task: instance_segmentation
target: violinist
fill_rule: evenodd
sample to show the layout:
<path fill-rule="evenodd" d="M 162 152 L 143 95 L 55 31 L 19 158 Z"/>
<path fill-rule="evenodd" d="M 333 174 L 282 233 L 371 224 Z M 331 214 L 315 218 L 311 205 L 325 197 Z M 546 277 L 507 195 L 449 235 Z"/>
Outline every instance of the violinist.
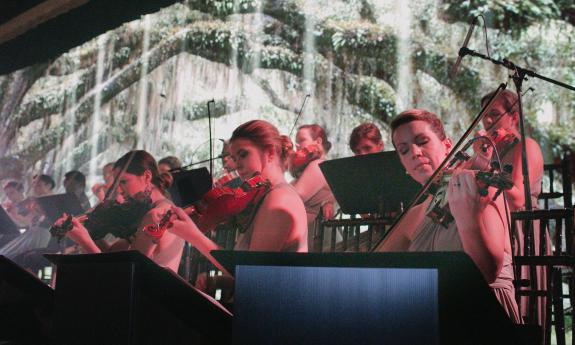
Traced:
<path fill-rule="evenodd" d="M 478 188 L 474 172 L 469 170 L 461 170 L 453 172 L 447 187 L 447 203 L 454 220 L 446 228 L 427 217 L 427 210 L 431 202 L 432 196 L 410 209 L 383 242 L 380 251 L 462 251 L 469 255 L 481 272 L 512 321 L 520 323 L 518 309 L 514 296 L 512 258 L 511 247 L 506 224 L 502 196 L 493 201 L 490 196 L 482 198 L 478 192 Z M 442 123 L 435 114 L 419 109 L 411 109 L 401 113 L 391 123 L 392 141 L 408 174 L 420 184 L 425 184 L 452 148 L 452 140 L 446 136 Z"/>
<path fill-rule="evenodd" d="M 507 191 L 507 196 L 511 212 L 525 208 L 525 200 L 523 184 L 523 179 L 521 159 L 521 150 L 520 135 L 518 126 L 519 122 L 519 114 L 516 94 L 509 90 L 504 90 L 494 102 L 492 108 L 486 115 L 483 120 L 485 131 L 489 133 L 499 130 L 510 133 L 513 138 L 517 138 L 517 140 L 505 142 L 503 147 L 499 147 L 502 164 L 509 164 L 513 165 L 512 178 L 514 184 L 513 188 Z M 526 137 L 526 148 L 529 165 L 530 186 L 532 205 L 536 206 L 538 196 L 541 191 L 541 183 L 543 175 L 543 167 L 544 165 L 542 153 L 538 143 L 530 137 Z M 490 161 L 493 155 L 493 150 L 488 146 L 486 150 L 475 147 L 475 153 L 486 161 Z M 484 96 L 481 101 L 481 105 L 484 106 L 494 94 L 491 93 Z"/>
<path fill-rule="evenodd" d="M 349 146 L 355 156 L 382 152 L 384 148 L 384 144 L 381 133 L 375 124 L 370 122 L 364 122 L 353 129 L 349 139 Z M 373 217 L 369 214 L 361 214 L 360 217 L 366 219 Z M 375 225 L 374 229 L 380 230 L 379 225 Z M 389 216 L 395 216 L 395 213 L 390 213 Z"/>
<path fill-rule="evenodd" d="M 45 248 L 49 244 L 51 236 L 48 231 L 43 212 L 38 205 L 36 201 L 36 197 L 49 196 L 56 185 L 54 181 L 49 175 L 43 174 L 38 176 L 34 176 L 31 189 L 32 195 L 28 197 L 19 203 L 21 213 L 23 213 L 26 220 L 27 230 L 17 237 L 0 248 L 0 254 L 9 258 L 19 264 L 24 264 L 20 260 L 22 255 L 30 251 L 41 248 Z"/>
<path fill-rule="evenodd" d="M 221 154 L 222 171 L 214 183 L 214 187 L 220 187 L 227 186 L 233 188 L 239 187 L 241 183 L 241 179 L 236 169 L 236 164 L 232 158 L 231 153 L 231 149 L 229 141 L 223 140 L 223 144 Z"/>
<path fill-rule="evenodd" d="M 234 160 L 232 159 L 231 152 L 230 142 L 224 139 L 223 143 L 221 155 L 221 161 L 223 169 L 225 173 L 231 173 L 235 171 L 236 171 L 236 164 Z"/>
<path fill-rule="evenodd" d="M 104 201 L 106 193 L 113 183 L 114 179 L 114 175 L 113 171 L 115 163 L 111 162 L 104 165 L 102 169 L 102 174 L 104 179 L 104 183 L 97 183 L 93 185 L 91 189 L 93 194 L 98 200 L 100 202 Z"/>
<path fill-rule="evenodd" d="M 292 157 L 292 162 L 289 170 L 296 179 L 291 182 L 300 196 L 304 203 L 307 215 L 308 229 L 308 243 L 312 252 L 316 231 L 316 223 L 320 214 L 325 219 L 330 219 L 334 217 L 335 211 L 335 199 L 323 174 L 320 169 L 319 164 L 324 161 L 327 153 L 331 149 L 331 144 L 327 138 L 325 130 L 320 126 L 316 124 L 304 125 L 299 127 L 296 136 L 296 144 L 297 150 Z M 302 152 L 307 155 L 308 161 L 304 160 L 303 164 L 295 163 L 300 156 L 302 156 Z"/>
<path fill-rule="evenodd" d="M 79 201 L 83 210 L 88 210 L 90 207 L 90 203 L 86 194 L 85 193 L 86 182 L 86 178 L 84 174 L 77 170 L 73 170 L 66 173 L 63 183 L 66 193 L 76 195 Z"/>
<path fill-rule="evenodd" d="M 381 152 L 384 150 L 384 144 L 381 133 L 375 124 L 369 122 L 365 122 L 354 128 L 349 139 L 349 146 L 355 156 L 374 153 Z"/>
<path fill-rule="evenodd" d="M 240 177 L 244 180 L 248 180 L 258 173 L 269 182 L 270 188 L 254 207 L 250 222 L 245 229 L 241 231 L 235 245 L 234 250 L 288 252 L 306 252 L 308 248 L 305 209 L 300 198 L 292 186 L 287 183 L 284 176 L 284 162 L 287 158 L 286 148 L 282 146 L 282 142 L 278 130 L 268 122 L 260 120 L 254 120 L 244 123 L 235 129 L 230 140 L 231 156 L 235 163 Z M 211 250 L 218 249 L 218 245 L 213 242 L 200 231 L 193 221 L 180 208 L 173 208 L 178 217 L 168 231 L 183 238 L 194 246 L 205 256 L 218 266 L 210 254 Z"/>
<path fill-rule="evenodd" d="M 495 101 L 491 109 L 482 120 L 486 132 L 503 131 L 511 134 L 516 140 L 509 142 L 504 146 L 497 148 L 501 156 L 502 164 L 509 164 L 513 166 L 512 176 L 513 186 L 507 193 L 510 212 L 521 210 L 525 209 L 525 198 L 523 180 L 522 157 L 519 127 L 519 112 L 517 95 L 512 91 L 504 90 Z M 541 191 L 541 182 L 543 177 L 544 165 L 543 158 L 540 147 L 537 142 L 530 137 L 526 137 L 526 150 L 529 167 L 529 183 L 531 195 L 531 203 L 536 209 L 538 197 Z M 537 289 L 546 290 L 546 267 L 540 266 L 536 268 L 537 274 Z M 539 255 L 540 239 L 540 227 L 538 222 L 533 223 L 533 238 L 536 255 Z M 538 298 L 538 324 L 544 327 L 545 317 L 545 311 L 544 298 Z M 492 149 L 483 150 L 475 146 L 476 155 L 482 160 L 488 162 L 492 159 L 493 153 Z M 527 315 L 529 308 L 529 298 L 522 297 L 521 310 L 521 315 Z M 516 236 L 517 242 L 516 247 L 519 249 L 524 247 L 523 231 L 517 231 Z M 529 266 L 522 266 L 521 273 L 521 279 L 529 279 Z M 481 100 L 482 107 L 492 97 L 493 92 L 484 96 Z M 546 236 L 548 256 L 551 252 L 551 245 L 548 231 Z M 520 225 L 516 228 L 521 229 Z"/>
<path fill-rule="evenodd" d="M 3 189 L 6 196 L 8 200 L 3 204 L 3 207 L 12 220 L 19 226 L 24 227 L 30 224 L 29 216 L 31 212 L 30 208 L 26 202 L 25 203 L 24 187 L 22 183 L 15 181 L 9 181 L 4 185 Z"/>
<path fill-rule="evenodd" d="M 154 239 L 142 231 L 145 226 L 153 224 L 158 224 L 173 204 L 167 199 L 165 190 L 167 186 L 159 173 L 156 161 L 148 152 L 141 150 L 129 152 L 120 158 L 114 165 L 114 171 L 119 181 L 119 191 L 126 201 L 142 195 L 150 202 L 150 208 L 141 218 L 134 221 L 136 225 L 132 233 L 128 234 L 123 239 L 119 239 L 109 247 L 102 249 L 96 245 L 89 232 L 76 216 L 71 218 L 71 228 L 65 235 L 82 247 L 86 253 L 99 253 L 103 251 L 126 250 L 137 250 L 149 257 L 159 265 L 177 272 L 183 249 L 183 240 L 169 233 L 164 236 L 159 240 Z M 56 222 L 55 226 L 61 226 L 67 221 L 68 217 L 64 215 Z"/>
<path fill-rule="evenodd" d="M 170 172 L 170 170 L 174 170 L 182 167 L 182 165 L 181 160 L 174 156 L 168 156 L 163 158 L 158 161 L 158 165 L 159 171 L 161 174 Z"/>

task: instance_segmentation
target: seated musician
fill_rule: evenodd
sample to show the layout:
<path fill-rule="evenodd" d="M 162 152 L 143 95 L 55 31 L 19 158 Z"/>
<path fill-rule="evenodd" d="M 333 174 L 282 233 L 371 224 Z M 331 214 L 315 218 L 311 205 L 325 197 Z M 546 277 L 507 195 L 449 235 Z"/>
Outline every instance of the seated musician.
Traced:
<path fill-rule="evenodd" d="M 523 181 L 521 138 L 519 128 L 519 118 L 518 99 L 516 94 L 509 90 L 504 90 L 494 102 L 492 107 L 482 121 L 487 135 L 491 137 L 495 131 L 503 131 L 500 133 L 509 133 L 514 140 L 503 140 L 496 146 L 503 164 L 510 164 L 513 168 L 512 175 L 513 187 L 506 193 L 509 205 L 509 212 L 525 210 L 525 195 Z M 532 208 L 536 210 L 538 197 L 541 192 L 544 165 L 542 153 L 539 144 L 530 137 L 526 137 L 526 150 L 529 169 L 528 169 Z M 539 265 L 536 269 L 537 274 L 536 283 L 537 289 L 545 290 L 547 285 L 546 269 Z M 484 150 L 475 146 L 479 161 L 488 162 L 494 158 L 493 149 L 489 147 Z M 545 298 L 538 298 L 536 309 L 539 325 L 544 326 L 545 318 Z M 540 242 L 540 227 L 537 220 L 533 225 L 533 237 L 535 254 L 539 254 Z M 530 299 L 524 295 L 521 302 L 521 313 L 524 317 L 528 314 Z M 516 248 L 521 251 L 524 246 L 524 238 L 523 231 L 517 231 L 515 235 L 517 240 Z M 521 279 L 530 279 L 529 266 L 521 266 Z M 481 98 L 481 106 L 485 105 L 494 94 L 490 93 Z M 547 246 L 547 256 L 551 253 L 551 243 L 548 231 L 546 235 Z M 516 229 L 523 229 L 519 223 Z"/>
<path fill-rule="evenodd" d="M 21 227 L 24 227 L 29 225 L 31 221 L 28 216 L 31 212 L 30 207 L 28 207 L 24 193 L 24 187 L 22 183 L 15 181 L 9 181 L 4 185 L 3 189 L 7 199 L 2 206 L 10 217 L 14 222 L 16 224 Z"/>
<path fill-rule="evenodd" d="M 270 183 L 269 189 L 254 207 L 250 222 L 241 230 L 234 248 L 236 250 L 290 252 L 306 252 L 308 248 L 306 217 L 303 203 L 294 188 L 286 182 L 283 168 L 287 153 L 277 129 L 269 123 L 261 120 L 255 120 L 244 123 L 235 129 L 230 140 L 231 156 L 236 164 L 237 171 L 243 180 L 248 180 L 258 173 Z M 168 231 L 181 237 L 189 242 L 221 270 L 225 271 L 213 258 L 210 254 L 211 250 L 219 249 L 218 245 L 211 241 L 181 209 L 173 208 L 178 217 Z"/>
<path fill-rule="evenodd" d="M 325 157 L 332 145 L 327 138 L 325 130 L 320 126 L 316 124 L 300 125 L 296 134 L 296 145 L 297 149 L 292 158 L 289 169 L 291 174 L 295 178 L 291 183 L 303 201 L 306 210 L 308 226 L 308 242 L 310 251 L 315 251 L 317 243 L 317 234 L 318 222 L 322 219 L 333 219 L 335 212 L 335 198 L 319 166 L 321 162 L 325 161 Z M 300 156 L 303 151 L 307 157 L 302 164 L 296 163 L 294 157 Z"/>
<path fill-rule="evenodd" d="M 365 122 L 354 128 L 349 139 L 349 146 L 355 156 L 373 153 L 382 152 L 384 149 L 384 145 L 381 133 L 375 124 L 369 122 Z"/>
<path fill-rule="evenodd" d="M 119 178 L 119 191 L 127 202 L 132 198 L 142 195 L 149 204 L 149 208 L 140 219 L 135 219 L 133 231 L 123 235 L 113 234 L 121 238 L 110 247 L 99 247 L 91 236 L 98 238 L 94 233 L 90 234 L 77 217 L 71 217 L 72 227 L 65 235 L 78 244 L 88 253 L 97 253 L 121 249 L 126 250 L 138 250 L 161 266 L 167 267 L 176 272 L 181 258 L 183 247 L 183 240 L 172 234 L 168 233 L 157 241 L 142 231 L 143 227 L 152 224 L 157 224 L 173 204 L 167 199 L 165 190 L 166 186 L 160 174 L 155 160 L 148 152 L 141 150 L 128 152 L 115 163 L 114 168 L 116 174 L 122 172 Z M 68 217 L 64 216 L 57 221 L 55 225 L 62 225 Z M 101 237 L 107 234 L 102 233 Z"/>
<path fill-rule="evenodd" d="M 38 176 L 34 176 L 31 186 L 31 195 L 19 203 L 19 213 L 24 217 L 19 219 L 22 225 L 26 226 L 27 230 L 22 234 L 3 245 L 0 249 L 0 255 L 7 257 L 19 264 L 25 264 L 20 258 L 27 253 L 34 250 L 44 248 L 49 244 L 51 238 L 48 231 L 44 213 L 40 206 L 36 203 L 36 198 L 51 195 L 55 185 L 54 181 L 49 175 L 43 174 Z"/>
<path fill-rule="evenodd" d="M 98 200 L 100 202 L 104 201 L 106 193 L 113 183 L 114 179 L 114 175 L 113 171 L 114 167 L 114 163 L 112 162 L 104 165 L 102 169 L 102 175 L 105 183 L 97 183 L 92 186 L 91 190 L 93 194 Z"/>
<path fill-rule="evenodd" d="M 382 251 L 463 251 L 469 255 L 493 290 L 500 303 L 514 322 L 520 323 L 517 305 L 514 298 L 513 275 L 511 249 L 501 196 L 494 203 L 490 197 L 480 197 L 474 171 L 466 170 L 454 171 L 447 187 L 447 202 L 454 220 L 445 228 L 427 216 L 432 197 L 408 210 L 403 219 L 391 232 L 378 249 Z M 425 184 L 448 154 L 452 147 L 452 140 L 446 136 L 442 123 L 435 114 L 419 109 L 411 109 L 401 113 L 391 123 L 392 141 L 408 174 L 421 184 Z"/>

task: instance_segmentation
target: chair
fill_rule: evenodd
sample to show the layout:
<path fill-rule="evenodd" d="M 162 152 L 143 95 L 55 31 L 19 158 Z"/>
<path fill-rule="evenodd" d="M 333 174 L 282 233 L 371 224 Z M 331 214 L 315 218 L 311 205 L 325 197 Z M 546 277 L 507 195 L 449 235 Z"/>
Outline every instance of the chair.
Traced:
<path fill-rule="evenodd" d="M 521 278 L 521 267 L 527 267 L 529 274 L 527 279 L 519 279 L 516 290 L 516 295 L 519 306 L 526 300 L 520 297 L 526 295 L 529 309 L 525 320 L 526 324 L 538 324 L 539 306 L 545 306 L 544 320 L 541 319 L 544 333 L 543 344 L 551 344 L 551 327 L 554 326 L 557 344 L 561 345 L 565 344 L 565 311 L 563 307 L 563 300 L 568 298 L 573 306 L 574 298 L 573 291 L 570 287 L 568 293 L 563 292 L 563 277 L 565 273 L 572 272 L 574 264 L 573 247 L 573 231 L 574 217 L 572 208 L 525 211 L 511 212 L 511 242 L 513 247 L 515 276 Z M 547 229 L 554 229 L 554 233 L 548 241 L 547 237 Z M 573 274 L 566 275 L 570 282 L 569 287 L 573 286 Z M 545 284 L 541 284 L 539 278 L 545 277 Z M 571 331 L 575 330 L 574 323 Z M 516 244 L 523 243 L 522 247 Z M 548 250 L 551 245 L 550 255 Z"/>
<path fill-rule="evenodd" d="M 319 223 L 317 234 L 314 238 L 314 247 L 317 252 L 369 252 L 372 248 L 383 236 L 386 230 L 392 223 L 394 219 L 386 218 L 350 218 L 348 219 L 340 219 L 324 220 Z M 329 234 L 329 247 L 325 246 L 326 238 Z"/>
<path fill-rule="evenodd" d="M 550 202 L 562 198 L 564 207 L 567 208 L 572 208 L 572 176 L 571 172 L 573 160 L 569 152 L 565 152 L 561 161 L 557 163 L 547 164 L 544 165 L 544 174 L 548 179 L 549 182 L 548 189 L 544 188 L 547 186 L 542 182 L 541 194 L 539 194 L 538 199 L 543 201 L 544 209 L 550 209 Z M 562 187 L 561 191 L 557 191 L 557 181 L 559 178 Z"/>
<path fill-rule="evenodd" d="M 516 281 L 518 301 L 521 305 L 522 296 L 527 296 L 529 310 L 525 322 L 535 325 L 538 312 L 537 307 L 545 306 L 546 318 L 543 324 L 545 344 L 549 344 L 551 336 L 551 326 L 555 327 L 557 344 L 565 344 L 565 313 L 572 313 L 573 300 L 573 238 L 572 165 L 573 161 L 570 152 L 565 152 L 560 162 L 544 165 L 544 179 L 541 184 L 541 192 L 537 198 L 542 201 L 543 210 L 536 210 L 532 212 L 521 211 L 512 213 L 512 246 L 517 244 L 517 237 L 521 238 L 523 242 L 519 246 L 525 249 L 520 254 L 514 249 L 515 276 L 520 278 L 520 273 L 523 267 L 523 273 L 528 272 L 528 278 L 524 279 Z M 563 299 L 570 299 L 570 306 L 566 311 L 563 307 Z M 528 231 L 529 222 L 535 225 L 533 232 Z M 542 298 L 546 303 L 534 303 L 537 298 Z M 537 276 L 538 272 L 543 278 L 539 280 L 529 278 Z M 551 235 L 549 240 L 544 239 L 548 229 Z M 564 282 L 568 287 L 568 291 L 564 293 Z M 562 203 L 564 208 L 556 207 Z M 545 255 L 551 249 L 551 255 Z M 536 233 L 540 238 L 533 238 Z M 516 231 L 521 228 L 521 234 Z M 540 246 L 535 246 L 538 241 Z"/>

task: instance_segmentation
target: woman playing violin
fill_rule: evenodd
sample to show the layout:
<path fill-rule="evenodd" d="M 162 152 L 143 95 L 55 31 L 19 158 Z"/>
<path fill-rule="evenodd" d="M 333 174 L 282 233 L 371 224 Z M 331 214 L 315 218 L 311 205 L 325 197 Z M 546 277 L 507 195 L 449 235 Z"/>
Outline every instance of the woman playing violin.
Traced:
<path fill-rule="evenodd" d="M 474 172 L 469 170 L 461 170 L 453 173 L 447 188 L 447 201 L 454 221 L 446 228 L 426 217 L 428 207 L 431 201 L 431 196 L 411 209 L 389 235 L 379 249 L 383 251 L 463 251 L 470 256 L 494 291 L 500 303 L 513 321 L 520 322 L 517 306 L 514 298 L 513 273 L 511 262 L 511 249 L 501 196 L 494 201 L 489 197 L 480 197 Z M 423 185 L 432 175 L 452 148 L 452 142 L 445 134 L 442 123 L 435 114 L 419 109 L 411 109 L 399 114 L 391 123 L 392 141 L 408 174 L 418 182 Z"/>
<path fill-rule="evenodd" d="M 131 249 L 140 251 L 160 265 L 171 269 L 176 272 L 181 258 L 183 247 L 183 240 L 172 234 L 166 234 L 158 242 L 141 230 L 146 226 L 152 224 L 158 224 L 166 212 L 172 207 L 172 203 L 166 198 L 165 191 L 166 186 L 163 179 L 159 173 L 157 164 L 153 157 L 146 151 L 141 150 L 128 152 L 114 164 L 114 171 L 119 181 L 118 190 L 126 200 L 142 194 L 149 196 L 151 207 L 140 220 L 134 221 L 137 225 L 132 235 L 126 239 L 120 239 L 109 247 L 100 248 L 93 240 L 85 226 L 80 222 L 78 218 L 72 217 L 72 229 L 65 234 L 78 244 L 88 253 L 98 253 L 102 251 L 125 250 Z M 55 225 L 61 225 L 68 218 L 64 216 L 57 221 Z"/>
<path fill-rule="evenodd" d="M 504 90 L 494 102 L 492 107 L 483 119 L 483 123 L 486 132 L 490 133 L 498 130 L 502 130 L 510 134 L 515 138 L 520 139 L 518 126 L 519 120 L 519 114 L 516 94 L 508 90 Z M 507 143 L 506 147 L 500 147 L 499 150 L 504 152 L 501 158 L 503 164 L 511 164 L 513 168 L 512 174 L 513 188 L 507 191 L 508 200 L 511 211 L 521 210 L 525 208 L 525 198 L 524 191 L 521 158 L 521 145 L 519 141 L 515 141 Z M 530 186 L 532 205 L 537 206 L 537 198 L 541 191 L 541 182 L 543 174 L 543 158 L 539 144 L 531 138 L 526 137 L 526 149 L 528 158 L 529 168 Z M 485 152 L 476 148 L 476 154 L 481 156 L 483 160 L 489 162 L 493 155 L 493 151 L 489 146 Z M 483 107 L 493 95 L 493 92 L 484 96 L 481 101 Z"/>
<path fill-rule="evenodd" d="M 349 139 L 349 146 L 355 156 L 374 153 L 383 151 L 384 145 L 381 133 L 375 124 L 369 122 L 365 122 L 354 128 Z"/>
<path fill-rule="evenodd" d="M 311 252 L 313 248 L 316 221 L 320 212 L 324 219 L 331 219 L 334 215 L 334 211 L 335 199 L 323 174 L 320 169 L 319 164 L 325 160 L 325 156 L 331 147 L 331 143 L 328 141 L 325 130 L 320 126 L 316 124 L 304 125 L 299 127 L 296 136 L 296 144 L 297 150 L 292 157 L 292 163 L 290 167 L 290 172 L 300 171 L 294 175 L 295 179 L 291 182 L 303 201 L 306 210 L 308 227 L 308 241 Z M 294 157 L 298 157 L 301 152 L 306 152 L 311 159 L 306 161 L 294 170 Z"/>
<path fill-rule="evenodd" d="M 491 109 L 483 119 L 483 124 L 487 133 L 499 130 L 503 130 L 510 133 L 518 140 L 498 149 L 504 152 L 501 157 L 502 164 L 509 164 L 513 166 L 512 176 L 513 186 L 507 193 L 510 212 L 521 210 L 525 209 L 525 197 L 523 181 L 522 156 L 519 129 L 519 112 L 517 95 L 512 91 L 504 90 L 495 101 Z M 529 184 L 533 208 L 537 208 L 537 199 L 541 191 L 541 183 L 543 176 L 544 165 L 543 158 L 539 144 L 530 137 L 526 137 L 526 150 L 529 167 L 528 173 L 530 180 Z M 537 267 L 537 288 L 545 290 L 546 285 L 546 276 L 544 267 Z M 533 235 L 535 252 L 539 255 L 540 238 L 539 231 L 540 227 L 537 221 L 533 226 Z M 544 298 L 538 300 L 538 312 L 539 324 L 543 326 L 545 319 L 545 311 Z M 484 161 L 491 161 L 493 154 L 493 150 L 489 149 L 485 152 L 477 148 L 476 153 Z M 521 304 L 521 315 L 527 315 L 529 308 L 529 298 L 524 297 Z M 516 232 L 518 248 L 522 248 L 524 244 L 523 231 Z M 529 266 L 522 266 L 521 279 L 529 279 Z M 481 100 L 482 107 L 492 97 L 493 92 L 484 96 Z M 548 232 L 546 235 L 548 252 L 550 255 L 551 245 Z"/>
<path fill-rule="evenodd" d="M 243 180 L 247 180 L 259 173 L 270 185 L 269 191 L 262 197 L 254 208 L 252 220 L 240 234 L 235 245 L 234 250 L 306 252 L 308 248 L 305 210 L 302 202 L 294 188 L 287 183 L 284 177 L 284 162 L 287 158 L 287 149 L 283 146 L 278 130 L 270 123 L 260 120 L 255 120 L 244 123 L 235 129 L 230 140 L 230 148 L 231 156 L 235 163 L 237 171 Z M 174 221 L 172 227 L 168 231 L 185 239 L 213 262 L 210 251 L 219 247 L 201 232 L 190 218 L 180 208 L 173 208 L 179 219 Z"/>

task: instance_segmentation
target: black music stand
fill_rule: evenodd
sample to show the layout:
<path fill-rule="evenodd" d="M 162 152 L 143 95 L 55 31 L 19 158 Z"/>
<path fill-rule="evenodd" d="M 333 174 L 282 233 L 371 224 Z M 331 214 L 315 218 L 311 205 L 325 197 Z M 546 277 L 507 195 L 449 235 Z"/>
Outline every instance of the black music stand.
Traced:
<path fill-rule="evenodd" d="M 22 268 L 4 256 L 0 255 L 0 343 L 7 341 L 11 344 L 51 344 L 50 331 L 51 320 L 54 307 L 54 291 L 35 276 Z"/>
<path fill-rule="evenodd" d="M 330 160 L 320 163 L 320 168 L 326 179 L 342 211 L 347 214 L 354 214 L 377 213 L 381 215 L 390 212 L 396 212 L 400 210 L 402 204 L 408 204 L 420 188 L 420 185 L 407 175 L 395 150 L 371 154 Z"/>
<path fill-rule="evenodd" d="M 0 235 L 16 235 L 20 234 L 18 226 L 17 226 L 7 213 L 3 207 L 0 207 Z"/>
<path fill-rule="evenodd" d="M 174 181 L 168 191 L 172 197 L 172 201 L 179 207 L 186 207 L 201 199 L 202 196 L 212 188 L 212 178 L 207 168 L 203 167 L 203 168 L 188 170 L 178 170 L 171 173 L 174 179 Z"/>
<path fill-rule="evenodd" d="M 49 223 L 52 224 L 56 222 L 64 213 L 75 216 L 84 213 L 85 211 L 81 205 L 80 201 L 76 195 L 71 193 L 65 193 L 61 194 L 51 195 L 36 198 L 36 201 L 44 213 Z"/>
<path fill-rule="evenodd" d="M 172 345 L 195 344 L 230 344 L 232 314 L 208 296 L 197 290 L 172 271 L 161 267 L 138 251 L 124 251 L 114 253 L 67 255 L 46 254 L 45 257 L 57 265 L 54 322 L 54 336 L 56 344 L 79 345 L 90 345 L 113 344 L 117 345 L 148 344 L 168 344 Z"/>
<path fill-rule="evenodd" d="M 250 344 L 255 345 L 276 343 L 305 345 L 350 344 L 443 344 L 519 344 L 516 327 L 510 321 L 472 260 L 463 252 L 407 253 L 278 253 L 223 251 L 212 251 L 212 255 L 235 276 L 233 344 Z"/>
<path fill-rule="evenodd" d="M 18 227 L 7 213 L 3 207 L 0 207 L 0 248 L 12 240 L 20 235 L 19 227 Z"/>

